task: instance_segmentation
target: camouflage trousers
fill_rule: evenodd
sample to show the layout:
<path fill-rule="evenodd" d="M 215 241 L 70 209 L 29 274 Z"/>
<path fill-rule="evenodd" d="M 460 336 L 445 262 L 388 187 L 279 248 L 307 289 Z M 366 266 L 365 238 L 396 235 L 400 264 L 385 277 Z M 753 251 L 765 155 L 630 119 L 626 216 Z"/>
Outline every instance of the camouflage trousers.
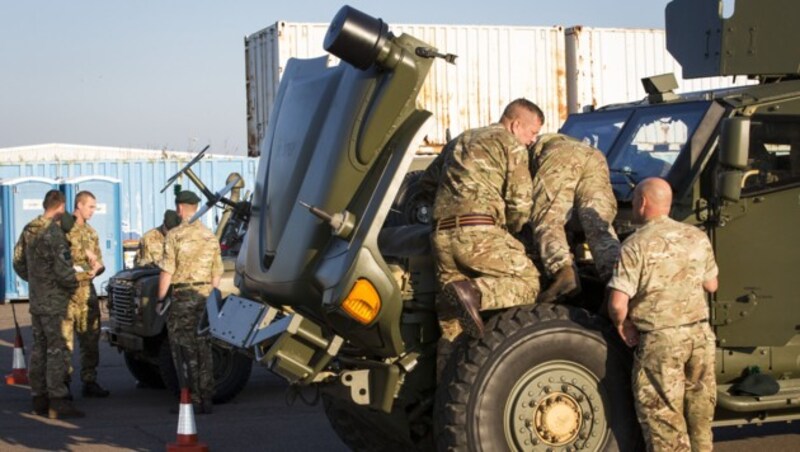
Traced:
<path fill-rule="evenodd" d="M 564 227 L 572 216 L 576 214 L 585 235 L 597 269 L 602 278 L 609 279 L 619 253 L 620 244 L 612 225 L 617 212 L 617 204 L 611 187 L 607 163 L 603 154 L 594 149 L 566 141 L 549 145 L 537 159 L 537 166 L 533 181 L 533 206 L 532 219 L 534 236 L 545 269 L 552 277 L 559 269 L 573 263 Z"/>
<path fill-rule="evenodd" d="M 62 334 L 61 327 L 63 320 L 63 316 L 53 315 L 31 315 L 33 338 L 33 345 L 30 362 L 29 377 L 33 396 L 46 395 L 51 398 L 65 398 L 68 394 L 66 383 L 68 364 L 70 357 Z"/>
<path fill-rule="evenodd" d="M 77 335 L 80 349 L 80 363 L 81 369 L 80 378 L 83 383 L 95 382 L 97 377 L 97 368 L 99 361 L 99 343 L 101 328 L 101 319 L 99 303 L 93 285 L 79 286 L 72 297 L 68 306 L 66 317 L 63 322 L 62 329 L 66 344 L 71 356 L 74 346 L 74 336 Z M 71 360 L 69 360 L 68 376 L 72 376 L 73 370 Z"/>
<path fill-rule="evenodd" d="M 715 337 L 706 321 L 695 325 L 666 329 L 642 334 L 635 356 L 632 380 L 637 416 L 642 428 L 648 451 L 711 451 L 713 447 L 711 424 L 716 401 L 715 358 Z"/>
<path fill-rule="evenodd" d="M 526 254 L 523 244 L 506 231 L 496 226 L 468 226 L 435 232 L 432 237 L 432 243 L 436 258 L 437 276 L 441 287 L 451 282 L 469 279 L 476 283 L 481 293 L 481 310 L 493 310 L 533 303 L 539 291 L 539 274 L 531 260 Z M 461 330 L 457 320 L 440 320 L 443 339 L 451 341 L 460 334 Z"/>
<path fill-rule="evenodd" d="M 207 297 L 192 291 L 173 292 L 173 300 L 168 313 L 167 324 L 171 351 L 176 370 L 180 377 L 183 367 L 181 363 L 185 363 L 188 369 L 189 377 L 188 381 L 193 402 L 198 403 L 203 399 L 209 399 L 213 397 L 214 389 L 213 364 L 210 338 L 208 335 L 198 336 L 197 329 L 200 319 L 205 310 L 205 302 Z"/>

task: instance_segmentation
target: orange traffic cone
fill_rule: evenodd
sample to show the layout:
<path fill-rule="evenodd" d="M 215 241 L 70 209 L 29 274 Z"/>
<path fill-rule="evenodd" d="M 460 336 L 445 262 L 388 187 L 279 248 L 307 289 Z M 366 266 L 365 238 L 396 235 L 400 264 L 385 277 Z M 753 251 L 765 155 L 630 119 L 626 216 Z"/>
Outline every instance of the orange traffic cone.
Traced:
<path fill-rule="evenodd" d="M 198 442 L 192 402 L 189 388 L 185 387 L 181 389 L 180 398 L 179 417 L 176 443 L 167 443 L 167 451 L 170 452 L 174 451 L 179 452 L 208 452 L 210 448 L 204 443 Z"/>
<path fill-rule="evenodd" d="M 29 384 L 28 374 L 24 352 L 24 347 L 21 333 L 17 327 L 13 356 L 12 372 L 5 376 L 6 384 L 11 385 L 19 384 L 22 385 Z"/>

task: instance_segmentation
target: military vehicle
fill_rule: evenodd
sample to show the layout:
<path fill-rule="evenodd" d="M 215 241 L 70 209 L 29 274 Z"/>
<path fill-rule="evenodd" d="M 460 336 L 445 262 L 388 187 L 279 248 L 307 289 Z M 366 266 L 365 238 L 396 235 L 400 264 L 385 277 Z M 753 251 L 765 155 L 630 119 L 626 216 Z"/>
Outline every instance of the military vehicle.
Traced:
<path fill-rule="evenodd" d="M 486 331 L 482 339 L 462 339 L 438 382 L 435 378 L 435 346 L 438 334 L 434 305 L 436 282 L 429 245 L 430 219 L 422 197 L 414 196 L 405 176 L 429 113 L 414 107 L 419 88 L 436 57 L 452 58 L 409 35 L 394 36 L 384 22 L 346 6 L 334 18 L 323 43 L 326 50 L 341 59 L 339 66 L 327 67 L 325 59 L 291 60 L 284 73 L 261 154 L 249 228 L 235 268 L 239 295 L 212 294 L 207 301 L 209 328 L 215 339 L 253 353 L 256 359 L 299 389 L 320 394 L 333 429 L 355 450 L 522 450 L 527 451 L 640 450 L 642 441 L 632 402 L 630 378 L 632 356 L 604 315 L 605 284 L 594 275 L 590 253 L 579 231 L 570 231 L 584 289 L 579 298 L 486 313 Z M 663 176 L 675 191 L 673 217 L 704 229 L 712 239 L 720 268 L 720 290 L 707 299 L 719 346 L 717 354 L 718 408 L 716 426 L 800 418 L 800 311 L 794 307 L 800 292 L 791 275 L 800 264 L 797 232 L 800 226 L 800 47 L 791 20 L 800 14 L 795 2 L 738 0 L 733 16 L 723 19 L 719 0 L 672 0 L 666 10 L 668 45 L 688 76 L 733 75 L 753 77 L 759 84 L 720 91 L 676 95 L 674 76 L 645 78 L 646 99 L 571 116 L 561 131 L 600 148 L 608 159 L 620 213 L 614 224 L 623 239 L 633 231 L 631 204 L 633 186 L 644 177 Z M 776 395 L 737 392 L 735 384 L 755 367 L 780 383 Z M 384 220 L 394 211 L 409 212 L 404 225 Z"/>
<path fill-rule="evenodd" d="M 104 328 L 104 336 L 109 343 L 123 353 L 127 368 L 141 385 L 157 388 L 166 387 L 177 395 L 179 391 L 179 379 L 172 360 L 165 319 L 156 309 L 159 276 L 160 270 L 155 266 L 121 270 L 109 280 L 107 304 L 109 315 L 109 326 Z M 217 194 L 211 193 L 192 170 L 192 166 L 203 158 L 208 147 L 206 147 L 176 174 L 168 180 L 163 192 L 183 174 L 190 179 L 208 200 L 192 220 L 204 215 L 211 206 L 220 204 L 225 206 L 216 230 L 216 236 L 220 243 L 225 271 L 220 283 L 220 289 L 224 294 L 239 293 L 233 284 L 233 272 L 237 255 L 248 223 L 249 209 L 248 194 L 241 195 L 244 184 L 240 175 L 234 172 L 227 178 L 228 188 Z M 223 403 L 235 397 L 246 385 L 252 369 L 252 358 L 217 341 L 212 348 L 213 353 L 215 385 L 214 403 Z M 230 190 L 230 197 L 224 196 Z"/>

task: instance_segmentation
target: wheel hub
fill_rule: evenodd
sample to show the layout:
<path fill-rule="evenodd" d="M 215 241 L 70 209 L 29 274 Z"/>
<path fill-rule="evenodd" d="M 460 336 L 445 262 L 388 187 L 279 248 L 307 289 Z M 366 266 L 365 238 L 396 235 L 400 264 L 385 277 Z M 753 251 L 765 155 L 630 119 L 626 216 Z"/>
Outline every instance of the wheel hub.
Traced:
<path fill-rule="evenodd" d="M 573 362 L 559 361 L 551 361 L 534 367 L 521 377 L 510 391 L 504 411 L 506 439 L 511 450 L 538 452 L 572 452 L 598 449 L 605 441 L 607 422 L 603 410 L 603 397 L 598 390 L 599 379 L 581 365 Z"/>
<path fill-rule="evenodd" d="M 546 443 L 557 446 L 569 443 L 576 438 L 582 424 L 581 409 L 579 405 L 570 395 L 562 393 L 555 393 L 545 398 L 534 408 L 533 423 L 537 433 Z"/>

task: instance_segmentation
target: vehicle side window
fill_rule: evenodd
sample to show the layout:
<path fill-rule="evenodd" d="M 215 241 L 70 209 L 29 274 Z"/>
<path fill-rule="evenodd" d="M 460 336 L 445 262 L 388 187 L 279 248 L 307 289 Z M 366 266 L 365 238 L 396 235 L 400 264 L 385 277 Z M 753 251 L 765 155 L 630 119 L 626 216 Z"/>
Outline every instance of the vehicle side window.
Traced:
<path fill-rule="evenodd" d="M 800 122 L 795 118 L 763 116 L 753 118 L 750 134 L 750 140 L 748 166 L 742 185 L 744 194 L 766 190 L 776 189 L 787 185 L 800 183 Z"/>

